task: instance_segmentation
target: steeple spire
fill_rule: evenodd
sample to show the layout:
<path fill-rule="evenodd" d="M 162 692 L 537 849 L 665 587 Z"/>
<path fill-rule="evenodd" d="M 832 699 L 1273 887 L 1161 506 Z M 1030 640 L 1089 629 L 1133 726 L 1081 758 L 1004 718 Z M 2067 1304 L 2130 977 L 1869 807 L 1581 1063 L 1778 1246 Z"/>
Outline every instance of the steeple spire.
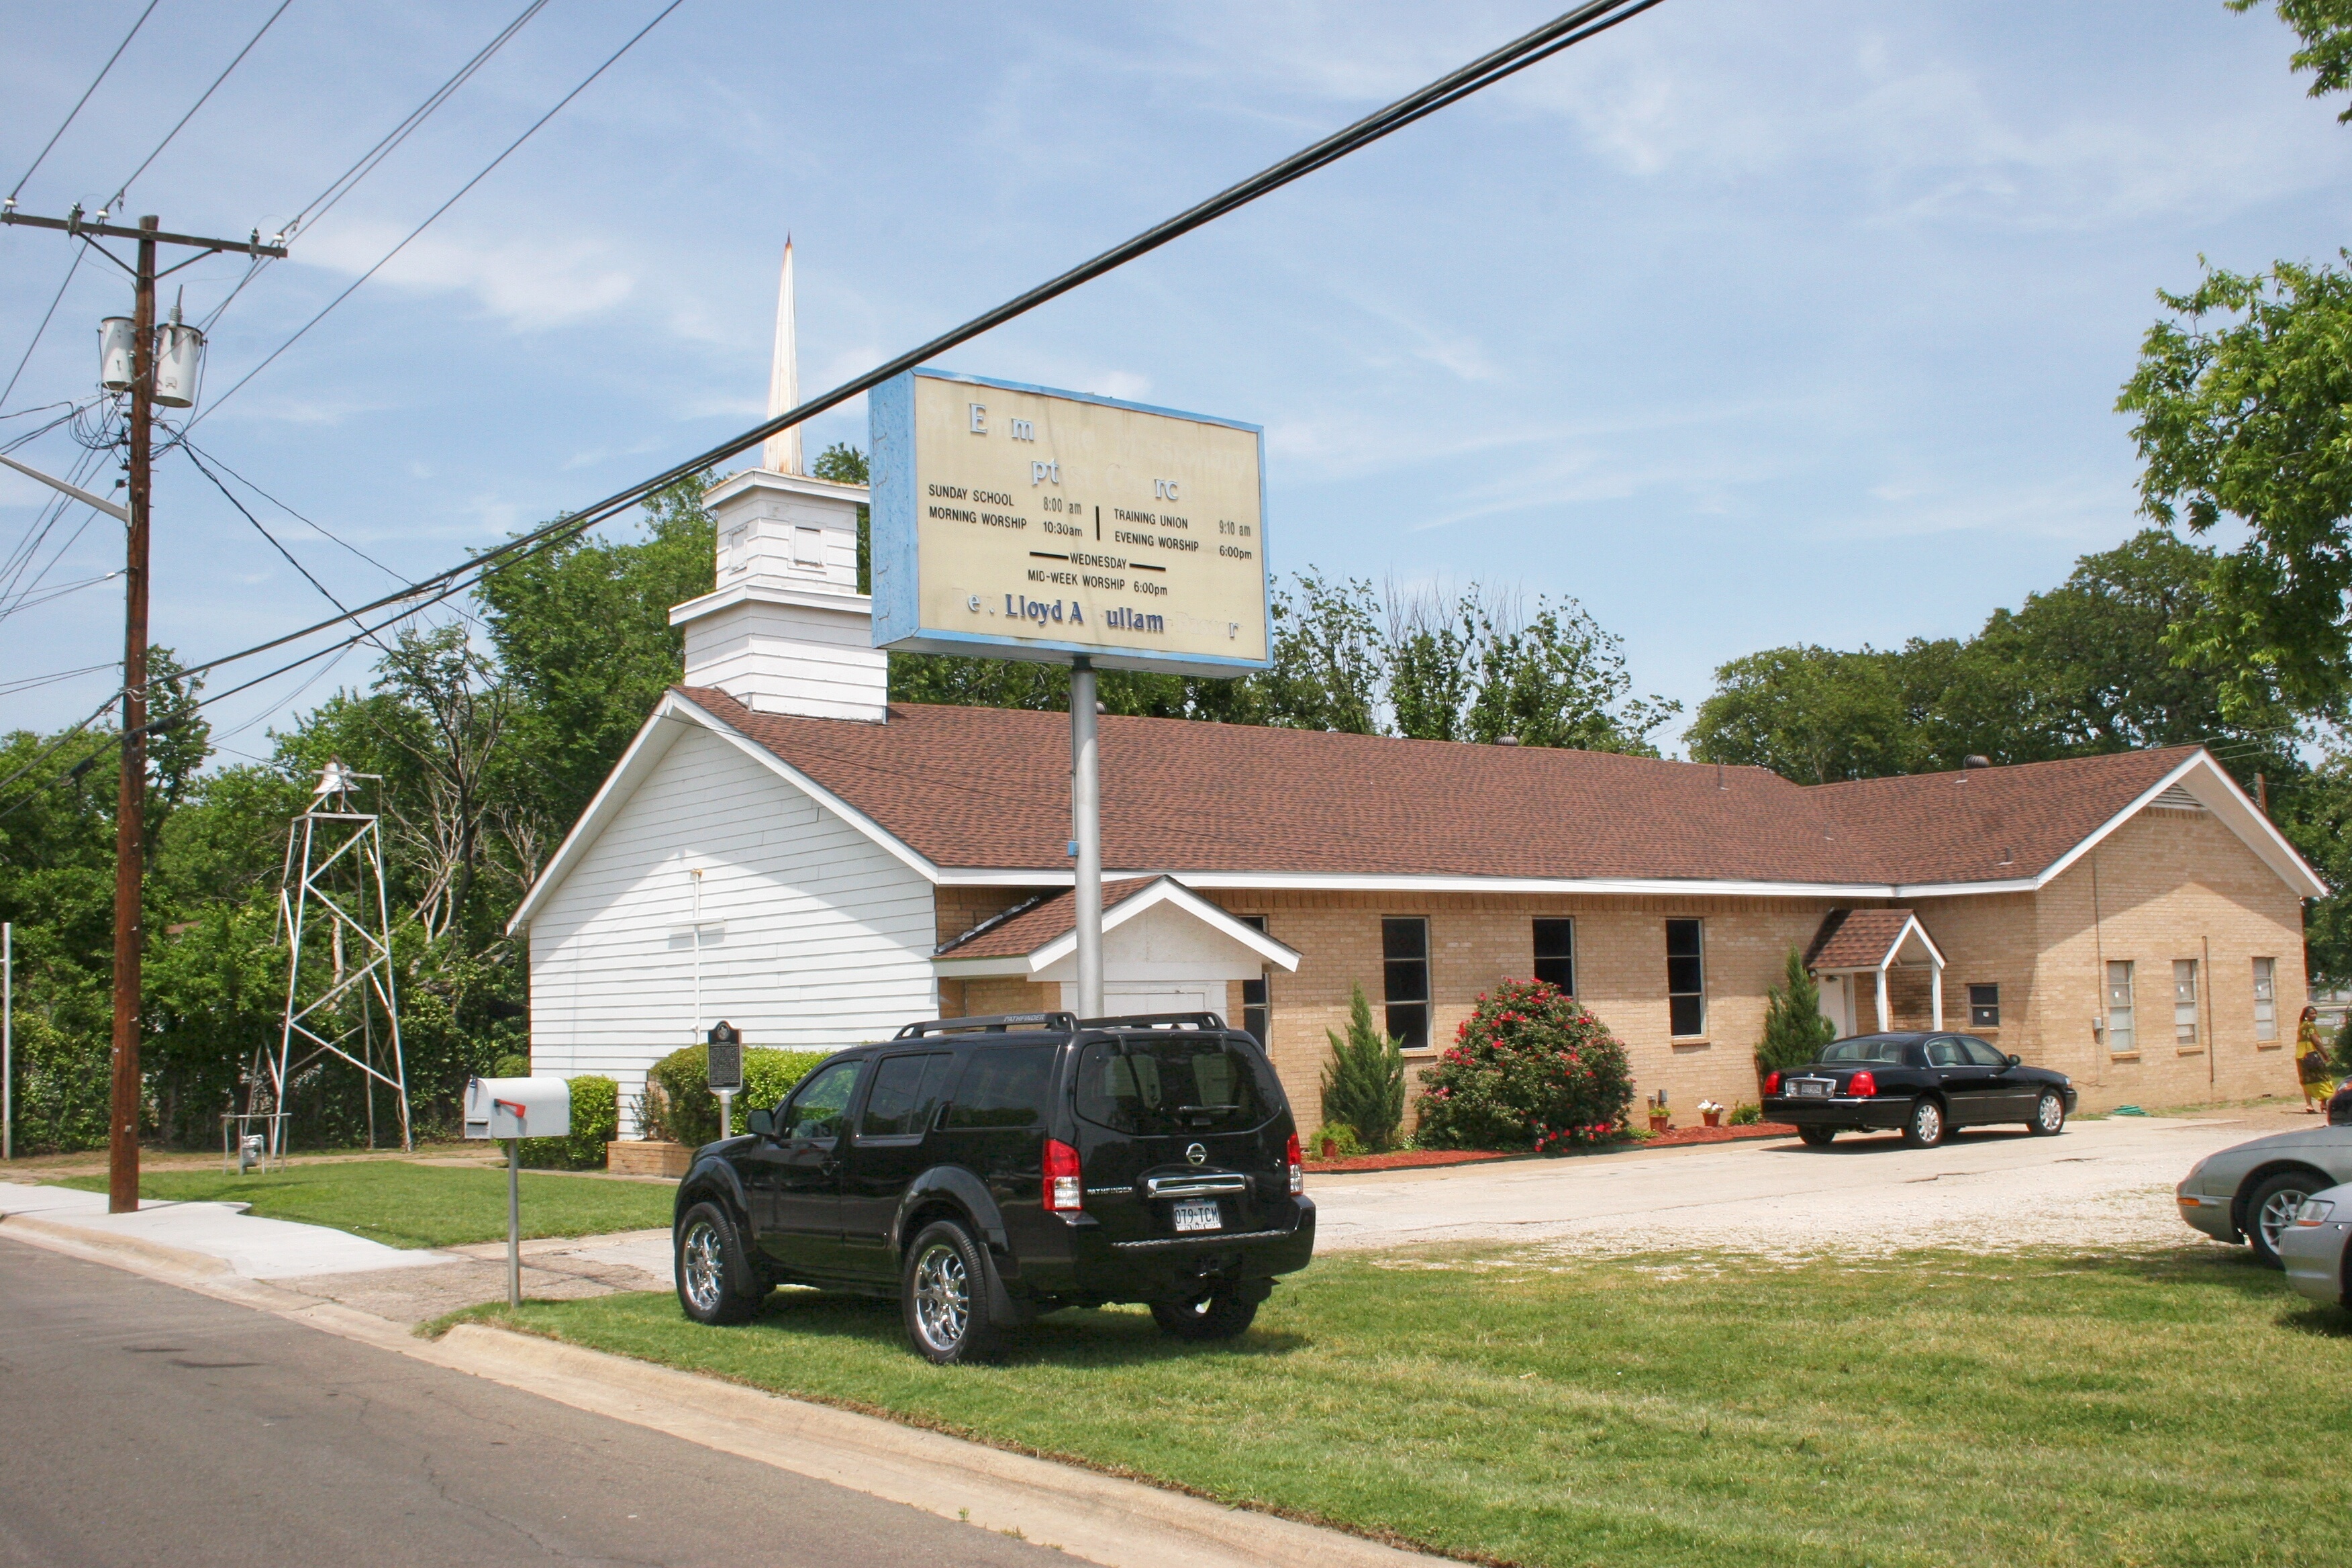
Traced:
<path fill-rule="evenodd" d="M 796 342 L 793 250 L 789 234 L 782 258 L 768 409 L 771 419 L 800 403 Z M 800 428 L 796 426 L 769 437 L 763 446 L 763 467 L 769 470 L 795 476 L 803 473 Z"/>

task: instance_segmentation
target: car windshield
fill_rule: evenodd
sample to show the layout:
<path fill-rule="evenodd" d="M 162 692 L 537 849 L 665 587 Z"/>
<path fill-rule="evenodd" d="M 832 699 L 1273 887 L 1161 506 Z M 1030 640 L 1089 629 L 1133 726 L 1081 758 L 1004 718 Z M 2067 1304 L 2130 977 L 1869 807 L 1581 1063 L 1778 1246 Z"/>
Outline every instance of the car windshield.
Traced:
<path fill-rule="evenodd" d="M 1129 1037 L 1090 1044 L 1082 1052 L 1076 1087 L 1076 1110 L 1081 1118 L 1116 1131 L 1137 1134 L 1244 1131 L 1258 1126 L 1273 1115 L 1281 1100 L 1265 1064 L 1252 1046 L 1222 1037 L 1168 1033 Z"/>
<path fill-rule="evenodd" d="M 1861 1037 L 1839 1041 L 1822 1050 L 1818 1059 L 1825 1063 L 1875 1063 L 1902 1064 L 1912 1044 L 1910 1040 L 1891 1037 Z"/>

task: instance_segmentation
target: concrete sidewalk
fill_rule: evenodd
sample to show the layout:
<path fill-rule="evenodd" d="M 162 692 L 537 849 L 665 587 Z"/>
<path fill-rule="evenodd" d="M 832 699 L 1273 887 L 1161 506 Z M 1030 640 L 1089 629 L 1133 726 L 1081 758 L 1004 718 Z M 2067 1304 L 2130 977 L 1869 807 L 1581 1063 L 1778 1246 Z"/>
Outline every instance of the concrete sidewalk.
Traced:
<path fill-rule="evenodd" d="M 459 1260 L 450 1252 L 397 1248 L 328 1227 L 253 1216 L 243 1203 L 142 1200 L 136 1213 L 110 1215 L 106 1194 L 66 1187 L 0 1183 L 0 1224 L 21 1220 L 70 1226 L 79 1231 L 161 1246 L 216 1259 L 243 1278 L 257 1279 L 328 1274 L 349 1276 L 452 1264 Z"/>

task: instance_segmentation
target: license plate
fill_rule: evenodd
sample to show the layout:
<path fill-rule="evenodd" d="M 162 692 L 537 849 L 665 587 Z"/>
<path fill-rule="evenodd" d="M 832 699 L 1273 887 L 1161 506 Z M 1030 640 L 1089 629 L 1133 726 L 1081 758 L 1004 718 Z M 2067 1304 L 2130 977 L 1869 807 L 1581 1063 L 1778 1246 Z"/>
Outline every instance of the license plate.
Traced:
<path fill-rule="evenodd" d="M 1223 1227 L 1219 1205 L 1212 1200 L 1178 1201 L 1173 1206 L 1174 1229 L 1180 1233 L 1218 1230 Z"/>
<path fill-rule="evenodd" d="M 1797 1096 L 1827 1097 L 1832 1085 L 1824 1081 L 1816 1080 L 1796 1080 L 1790 1086 Z"/>

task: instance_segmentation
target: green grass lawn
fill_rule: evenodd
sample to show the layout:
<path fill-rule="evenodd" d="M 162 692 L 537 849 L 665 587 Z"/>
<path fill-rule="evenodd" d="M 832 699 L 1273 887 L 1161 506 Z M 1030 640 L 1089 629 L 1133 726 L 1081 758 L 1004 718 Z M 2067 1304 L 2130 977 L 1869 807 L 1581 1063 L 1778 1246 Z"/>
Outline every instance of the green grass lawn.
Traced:
<path fill-rule="evenodd" d="M 2350 1553 L 2340 1500 L 2352 1457 L 2352 1314 L 2308 1307 L 2273 1275 L 2217 1247 L 2133 1257 L 1991 1258 L 1927 1253 L 1889 1263 L 1783 1266 L 1714 1254 L 1592 1262 L 1490 1247 L 1328 1258 L 1278 1289 L 1249 1335 L 1228 1349 L 1183 1348 L 1161 1337 L 1139 1309 L 1064 1313 L 1042 1321 L 998 1366 L 936 1369 L 907 1350 L 894 1305 L 786 1290 L 745 1328 L 704 1330 L 660 1293 L 487 1308 L 461 1315 L 1182 1484 L 1215 1497 L 1393 1534 L 1442 1550 L 1533 1564 L 2335 1564 Z"/>
<path fill-rule="evenodd" d="M 157 1171 L 142 1176 L 142 1199 L 247 1202 L 256 1215 L 331 1226 L 399 1247 L 428 1247 L 505 1239 L 507 1233 L 507 1175 L 502 1169 L 427 1166 L 399 1161 L 329 1162 L 242 1176 L 214 1171 Z M 524 1173 L 520 1179 L 520 1215 L 525 1237 L 566 1237 L 668 1226 L 675 1190 L 670 1184 Z M 68 1178 L 58 1184 L 91 1191 L 106 1191 L 105 1176 Z"/>

